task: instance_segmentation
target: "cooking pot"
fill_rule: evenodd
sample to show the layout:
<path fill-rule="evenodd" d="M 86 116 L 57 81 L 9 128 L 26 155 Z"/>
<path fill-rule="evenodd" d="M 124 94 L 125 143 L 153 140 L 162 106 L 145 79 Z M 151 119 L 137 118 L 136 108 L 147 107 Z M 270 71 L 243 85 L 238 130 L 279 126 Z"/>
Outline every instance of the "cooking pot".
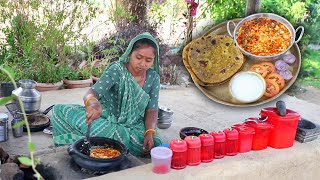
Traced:
<path fill-rule="evenodd" d="M 227 30 L 230 36 L 233 38 L 236 45 L 241 50 L 243 54 L 247 55 L 250 58 L 257 60 L 266 61 L 270 61 L 278 59 L 290 49 L 294 43 L 298 43 L 302 37 L 304 32 L 304 27 L 300 26 L 295 30 L 289 21 L 282 17 L 275 14 L 269 13 L 259 13 L 251 15 L 243 19 L 237 24 L 235 24 L 232 20 L 228 21 L 227 26 Z M 271 19 L 272 19 L 281 23 L 288 29 L 291 35 L 291 39 L 290 44 L 287 49 L 280 53 L 275 55 L 269 56 L 261 56 L 253 54 L 241 48 L 237 41 L 238 36 L 238 32 L 241 26 L 245 23 L 251 20 L 261 18 L 263 17 Z M 230 23 L 232 23 L 235 27 L 234 31 L 232 33 L 230 30 Z M 296 39 L 296 33 L 300 30 L 301 30 L 301 32 L 297 40 Z"/>
<path fill-rule="evenodd" d="M 35 89 L 36 85 L 36 82 L 32 80 L 26 79 L 24 80 L 19 80 L 19 83 L 20 87 L 12 91 L 12 93 L 15 97 L 15 100 L 18 105 L 18 99 L 17 101 L 18 96 L 20 98 L 22 102 L 26 113 L 30 113 L 38 111 L 40 109 L 41 101 L 41 94 Z"/>
<path fill-rule="evenodd" d="M 76 164 L 83 168 L 95 171 L 105 171 L 112 170 L 120 166 L 123 161 L 127 158 L 127 153 L 128 155 L 129 151 L 125 146 L 125 145 L 118 141 L 109 138 L 101 137 L 92 137 L 91 136 L 90 141 L 92 148 L 100 147 L 109 148 L 107 147 L 112 148 L 117 150 L 122 154 L 119 156 L 114 158 L 104 159 L 98 158 L 94 158 L 84 154 L 81 152 L 83 147 L 84 142 L 84 138 L 79 140 L 78 140 L 71 145 L 69 146 L 68 151 L 69 155 L 72 157 Z"/>

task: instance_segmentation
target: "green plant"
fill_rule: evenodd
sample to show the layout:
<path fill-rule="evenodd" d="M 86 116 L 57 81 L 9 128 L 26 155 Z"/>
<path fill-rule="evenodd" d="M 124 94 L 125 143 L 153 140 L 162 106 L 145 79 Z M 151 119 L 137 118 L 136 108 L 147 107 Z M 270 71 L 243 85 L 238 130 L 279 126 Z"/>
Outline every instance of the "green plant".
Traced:
<path fill-rule="evenodd" d="M 172 1 L 166 1 L 160 4 L 153 1 L 152 1 L 151 5 L 148 9 L 148 17 L 151 25 L 164 32 L 166 36 L 162 38 L 169 42 L 173 39 L 177 39 L 174 43 L 175 46 L 181 39 L 180 37 L 180 39 L 175 36 L 177 32 L 177 27 L 182 27 L 186 19 L 183 15 L 183 12 L 187 9 L 187 5 L 184 0 L 176 0 Z M 183 32 L 178 35 L 179 37 L 184 34 L 183 33 Z"/>
<path fill-rule="evenodd" d="M 36 166 L 39 162 L 39 160 L 35 159 L 34 154 L 35 150 L 35 146 L 32 142 L 31 134 L 29 124 L 27 120 L 26 114 L 24 108 L 22 100 L 21 101 L 20 97 L 17 97 L 17 99 L 21 108 L 24 120 L 19 123 L 18 123 L 12 127 L 15 128 L 21 126 L 24 124 L 26 125 L 27 132 L 28 136 L 28 147 L 30 155 L 30 157 L 31 158 L 23 156 L 17 158 L 22 164 L 26 165 L 31 166 L 35 174 L 34 176 L 38 179 L 44 179 L 36 169 Z M 0 65 L 0 70 L 9 77 L 10 81 L 13 83 L 15 88 L 17 88 L 17 86 L 15 82 L 14 77 L 15 76 L 14 72 L 11 68 Z M 11 101 L 14 97 L 12 94 L 11 96 L 3 98 L 0 99 L 0 106 L 2 106 Z"/>
<path fill-rule="evenodd" d="M 123 1 L 111 0 L 110 3 L 110 7 L 107 12 L 110 19 L 117 27 L 121 27 L 125 26 L 128 22 L 132 22 L 136 18 L 131 14 Z"/>
<path fill-rule="evenodd" d="M 67 55 L 71 53 L 65 46 L 72 44 L 76 46 L 81 42 L 86 41 L 86 37 L 82 32 L 92 18 L 95 17 L 95 11 L 92 3 L 88 0 L 61 0 L 57 1 L 45 0 L 41 1 L 37 0 L 23 1 L 8 0 L 6 1 L 0 1 L 1 12 L 0 17 L 0 24 L 2 24 L 0 31 L 6 36 L 0 38 L 0 57 L 6 57 L 9 63 L 17 63 L 21 70 L 26 68 L 34 73 L 22 74 L 26 78 L 34 76 L 36 69 L 31 68 L 36 66 L 47 65 L 48 61 L 54 64 L 65 63 L 68 59 Z"/>
<path fill-rule="evenodd" d="M 246 0 L 206 0 L 205 3 L 201 4 L 200 7 L 203 11 L 202 16 L 202 18 L 205 18 L 209 13 L 209 15 L 213 20 L 215 24 L 217 24 L 226 20 L 228 20 L 236 18 L 244 17 L 245 13 L 246 5 Z"/>
<path fill-rule="evenodd" d="M 125 51 L 129 42 L 133 37 L 122 37 L 129 35 L 123 31 L 119 34 L 115 34 L 115 36 L 109 37 L 105 39 L 101 40 L 101 42 L 93 48 L 92 53 L 92 59 L 90 60 L 97 59 L 101 59 L 104 61 L 108 61 L 112 62 L 119 59 L 119 58 Z"/>
<path fill-rule="evenodd" d="M 92 75 L 92 69 L 90 68 L 80 68 L 76 69 L 69 66 L 66 69 L 65 78 L 68 80 L 82 80 L 89 79 Z"/>
<path fill-rule="evenodd" d="M 67 69 L 68 71 L 67 65 L 63 64 L 56 64 L 56 65 L 52 62 L 48 61 L 42 64 L 42 65 L 35 68 L 35 72 L 33 77 L 32 79 L 40 83 L 56 83 L 63 80 L 66 75 Z"/>
<path fill-rule="evenodd" d="M 102 63 L 96 64 L 98 65 L 91 66 L 91 71 L 93 76 L 98 77 L 100 77 L 103 73 L 107 67 L 108 67 L 111 62 L 110 60 L 112 59 L 104 59 L 100 62 Z"/>
<path fill-rule="evenodd" d="M 167 84 L 174 85 L 178 84 L 177 80 L 181 73 L 181 72 L 177 67 L 175 64 L 170 64 L 167 66 L 161 65 L 159 69 L 160 69 L 160 83 L 163 84 Z"/>
<path fill-rule="evenodd" d="M 305 80 L 311 80 L 309 81 L 316 80 L 320 80 L 320 63 L 319 59 L 320 55 L 320 51 L 312 50 L 309 49 L 305 51 L 302 58 L 303 59 L 302 63 L 302 67 L 299 77 Z"/>

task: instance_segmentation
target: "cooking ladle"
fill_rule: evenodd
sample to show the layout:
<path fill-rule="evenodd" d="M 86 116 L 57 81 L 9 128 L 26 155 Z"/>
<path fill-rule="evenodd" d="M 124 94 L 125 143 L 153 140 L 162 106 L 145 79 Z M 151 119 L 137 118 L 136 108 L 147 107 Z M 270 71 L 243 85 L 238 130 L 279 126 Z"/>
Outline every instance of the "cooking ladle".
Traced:
<path fill-rule="evenodd" d="M 85 136 L 84 141 L 80 150 L 83 154 L 90 155 L 91 144 L 90 143 L 90 138 L 91 124 L 92 122 L 89 124 L 88 125 L 86 133 L 86 138 Z M 90 117 L 86 118 L 89 119 L 95 114 L 93 113 Z"/>

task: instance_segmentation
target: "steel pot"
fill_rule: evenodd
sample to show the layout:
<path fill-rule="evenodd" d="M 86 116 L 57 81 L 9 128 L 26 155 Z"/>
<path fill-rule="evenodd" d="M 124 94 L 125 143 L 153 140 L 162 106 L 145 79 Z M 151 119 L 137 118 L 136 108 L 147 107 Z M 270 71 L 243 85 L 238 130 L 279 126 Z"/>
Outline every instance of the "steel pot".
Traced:
<path fill-rule="evenodd" d="M 232 20 L 228 21 L 227 26 L 227 30 L 230 36 L 233 38 L 236 45 L 241 50 L 243 54 L 248 56 L 250 58 L 263 61 L 270 61 L 278 59 L 290 49 L 294 43 L 298 43 L 302 37 L 304 32 L 304 27 L 300 26 L 295 30 L 289 21 L 282 17 L 275 14 L 269 13 L 258 13 L 256 14 L 250 15 L 243 19 L 237 24 L 235 24 Z M 239 45 L 237 41 L 238 33 L 239 30 L 242 25 L 248 21 L 259 18 L 261 18 L 262 17 L 269 18 L 277 21 L 281 23 L 286 26 L 289 31 L 291 35 L 291 41 L 289 47 L 284 51 L 278 54 L 270 56 L 262 56 L 256 55 L 246 51 L 242 48 Z M 230 23 L 232 23 L 235 27 L 234 31 L 232 32 L 231 33 L 230 27 Z M 300 30 L 301 30 L 301 32 L 297 40 L 296 39 L 296 33 Z"/>
<path fill-rule="evenodd" d="M 90 137 L 90 142 L 92 146 L 92 148 L 97 147 L 109 147 L 113 148 L 117 150 L 122 154 L 118 157 L 107 159 L 93 158 L 89 156 L 84 154 L 81 151 L 82 146 L 83 148 L 84 138 L 77 141 L 70 145 L 68 149 L 68 152 L 75 162 L 77 164 L 83 168 L 95 171 L 105 171 L 112 170 L 120 166 L 121 164 L 126 158 L 129 151 L 125 146 L 125 145 L 118 141 L 109 138 L 101 137 Z"/>
<path fill-rule="evenodd" d="M 18 101 L 17 99 L 19 97 L 23 103 L 24 107 L 26 113 L 31 113 L 39 110 L 40 109 L 41 101 L 41 94 L 35 89 L 36 85 L 36 82 L 32 80 L 26 79 L 24 80 L 19 80 L 19 83 L 20 87 L 12 91 L 12 93 L 16 98 L 15 100 Z"/>

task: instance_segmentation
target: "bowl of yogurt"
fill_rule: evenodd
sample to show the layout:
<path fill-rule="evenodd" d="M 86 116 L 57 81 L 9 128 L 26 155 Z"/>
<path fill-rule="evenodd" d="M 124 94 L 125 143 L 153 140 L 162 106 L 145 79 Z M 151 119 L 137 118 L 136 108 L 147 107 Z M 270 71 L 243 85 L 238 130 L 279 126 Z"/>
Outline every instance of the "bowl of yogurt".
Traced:
<path fill-rule="evenodd" d="M 264 95 L 266 88 L 266 83 L 263 77 L 259 74 L 255 72 L 249 71 L 243 71 L 234 75 L 231 79 L 229 83 L 229 90 L 231 95 L 235 100 L 240 102 L 243 103 L 249 103 L 254 102 L 258 100 Z"/>

